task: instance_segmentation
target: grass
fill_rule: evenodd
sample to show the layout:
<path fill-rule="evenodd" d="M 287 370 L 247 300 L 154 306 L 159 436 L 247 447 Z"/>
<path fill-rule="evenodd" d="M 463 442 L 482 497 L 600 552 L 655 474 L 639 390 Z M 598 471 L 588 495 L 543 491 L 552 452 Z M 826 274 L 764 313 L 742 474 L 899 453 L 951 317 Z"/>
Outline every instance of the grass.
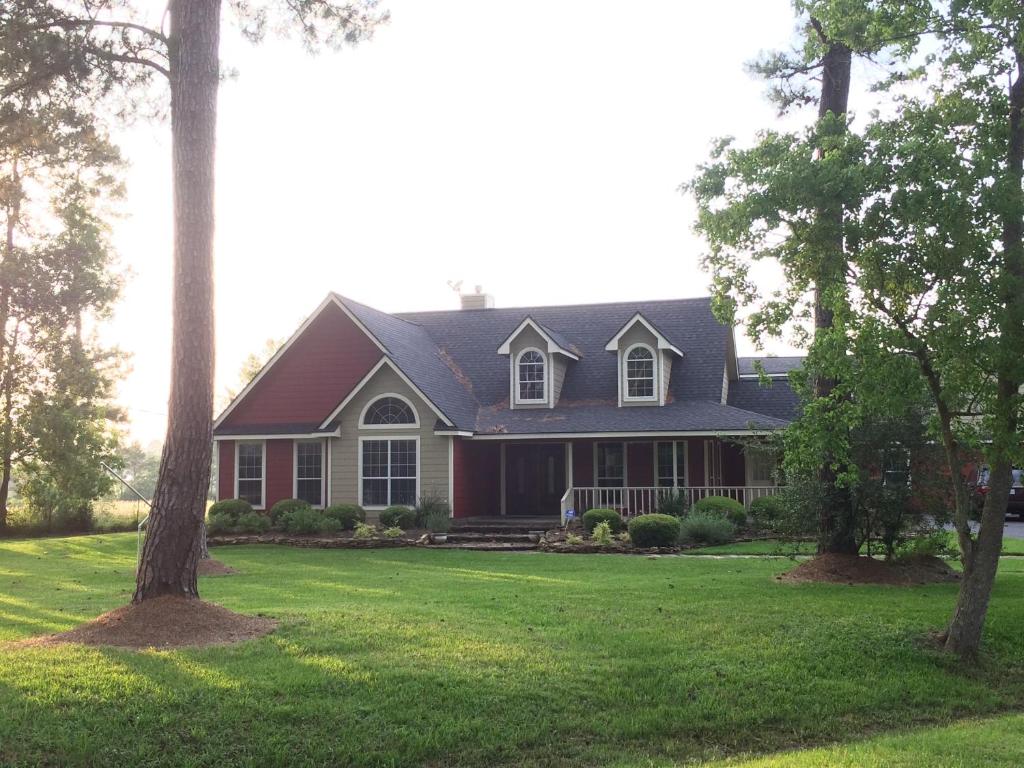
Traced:
<path fill-rule="evenodd" d="M 684 551 L 683 554 L 745 555 L 782 556 L 811 555 L 815 553 L 816 546 L 814 542 L 798 542 L 775 539 L 764 539 L 755 541 L 737 542 L 721 545 L 702 547 Z"/>
<path fill-rule="evenodd" d="M 419 550 L 306 550 L 256 546 L 219 548 L 214 555 L 240 571 L 236 576 L 202 579 L 203 596 L 239 611 L 277 616 L 282 626 L 269 637 L 232 647 L 144 653 L 77 647 L 17 649 L 0 653 L 0 765 L 140 765 L 155 766 L 246 765 L 645 766 L 732 759 L 731 766 L 934 765 L 947 746 L 965 756 L 964 734 L 983 726 L 1004 741 L 991 759 L 963 765 L 1016 765 L 1024 761 L 1019 719 L 1004 717 L 958 726 L 956 719 L 999 715 L 1024 707 L 1024 561 L 1007 558 L 1000 567 L 982 665 L 966 673 L 919 641 L 949 617 L 956 586 L 901 588 L 780 584 L 773 577 L 791 564 L 781 560 L 480 553 Z M 135 538 L 119 535 L 0 543 L 0 642 L 65 629 L 129 600 Z"/>

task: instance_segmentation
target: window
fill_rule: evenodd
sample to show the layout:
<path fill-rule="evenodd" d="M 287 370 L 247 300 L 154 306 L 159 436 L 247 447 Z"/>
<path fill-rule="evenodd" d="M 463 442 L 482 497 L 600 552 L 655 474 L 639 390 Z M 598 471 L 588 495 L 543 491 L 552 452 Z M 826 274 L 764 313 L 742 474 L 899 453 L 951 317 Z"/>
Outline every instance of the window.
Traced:
<path fill-rule="evenodd" d="M 367 407 L 362 423 L 367 426 L 387 427 L 401 425 L 415 425 L 417 421 L 416 413 L 412 406 L 405 400 L 396 396 L 388 395 L 375 400 Z"/>
<path fill-rule="evenodd" d="M 776 462 L 772 453 L 754 448 L 748 448 L 745 452 L 745 459 L 747 466 L 748 485 L 757 486 L 767 486 L 774 485 L 775 480 L 774 475 L 776 468 Z"/>
<path fill-rule="evenodd" d="M 361 440 L 361 505 L 375 507 L 395 505 L 413 506 L 416 502 L 417 494 L 418 447 L 415 439 L 372 440 Z"/>
<path fill-rule="evenodd" d="M 686 486 L 686 444 L 683 440 L 676 442 L 657 442 L 657 485 L 661 487 Z"/>
<path fill-rule="evenodd" d="M 882 463 L 882 480 L 884 486 L 904 486 L 910 484 L 910 456 L 909 451 L 897 443 L 883 452 Z"/>
<path fill-rule="evenodd" d="M 323 443 L 319 441 L 300 441 L 295 443 L 295 487 L 294 492 L 295 498 L 301 499 L 316 507 L 323 506 Z"/>
<path fill-rule="evenodd" d="M 613 488 L 624 487 L 625 483 L 624 443 L 598 443 L 596 447 L 596 478 L 598 487 Z"/>
<path fill-rule="evenodd" d="M 655 360 L 653 351 L 645 345 L 637 345 L 630 348 L 626 354 L 626 400 L 647 400 L 654 399 L 656 395 L 655 378 Z"/>
<path fill-rule="evenodd" d="M 260 508 L 264 506 L 264 444 L 260 442 L 239 442 L 237 446 L 236 459 L 236 497 L 247 501 L 254 507 Z"/>
<path fill-rule="evenodd" d="M 543 353 L 535 349 L 527 349 L 520 354 L 517 361 L 517 402 L 545 402 L 546 385 L 546 361 Z"/>

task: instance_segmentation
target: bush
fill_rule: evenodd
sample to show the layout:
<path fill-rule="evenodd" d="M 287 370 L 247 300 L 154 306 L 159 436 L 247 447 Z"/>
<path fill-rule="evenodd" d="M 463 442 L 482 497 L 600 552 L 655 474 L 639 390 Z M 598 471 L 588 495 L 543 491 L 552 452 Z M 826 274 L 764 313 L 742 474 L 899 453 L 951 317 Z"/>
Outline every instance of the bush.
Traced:
<path fill-rule="evenodd" d="M 604 522 L 608 524 L 612 532 L 615 533 L 622 531 L 625 527 L 624 523 L 620 515 L 612 509 L 600 508 L 588 510 L 582 517 L 583 527 L 587 534 L 592 534 L 595 528 L 599 523 Z"/>
<path fill-rule="evenodd" d="M 743 504 L 733 499 L 722 496 L 708 496 L 699 500 L 694 504 L 692 512 L 699 515 L 708 516 L 716 516 L 725 518 L 738 527 L 745 525 L 747 516 Z"/>
<path fill-rule="evenodd" d="M 270 520 L 266 515 L 253 511 L 239 517 L 235 525 L 235 529 L 240 532 L 258 534 L 267 532 L 270 528 Z"/>
<path fill-rule="evenodd" d="M 657 506 L 657 513 L 669 515 L 679 518 L 684 517 L 687 512 L 687 501 L 684 495 L 674 492 L 670 492 L 659 498 Z"/>
<path fill-rule="evenodd" d="M 397 538 L 401 537 L 404 533 L 403 529 L 399 527 L 395 526 L 385 528 L 382 532 L 382 536 L 389 538 Z"/>
<path fill-rule="evenodd" d="M 339 523 L 342 530 L 353 530 L 358 523 L 365 522 L 366 514 L 361 506 L 354 504 L 340 504 L 327 507 L 324 511 L 324 517 L 335 520 Z"/>
<path fill-rule="evenodd" d="M 320 522 L 319 533 L 324 534 L 336 534 L 342 530 L 342 523 L 336 519 L 322 516 Z"/>
<path fill-rule="evenodd" d="M 286 532 L 296 534 L 311 534 L 321 532 L 323 523 L 325 519 L 322 513 L 311 508 L 307 503 L 304 507 L 298 506 L 284 513 L 280 518 L 280 524 Z"/>
<path fill-rule="evenodd" d="M 608 522 L 602 521 L 595 526 L 592 533 L 592 540 L 600 546 L 610 546 L 613 542 L 611 527 Z"/>
<path fill-rule="evenodd" d="M 227 499 L 213 503 L 208 510 L 208 516 L 212 519 L 215 515 L 227 518 L 232 526 L 243 516 L 253 512 L 252 505 L 247 501 L 243 499 Z"/>
<path fill-rule="evenodd" d="M 376 530 L 374 526 L 363 523 L 357 523 L 354 529 L 353 538 L 360 539 L 368 539 L 376 536 Z"/>
<path fill-rule="evenodd" d="M 288 530 L 285 519 L 292 511 L 305 510 L 312 511 L 311 505 L 307 502 L 297 499 L 285 499 L 279 501 L 273 505 L 270 511 L 270 519 L 273 527 Z"/>
<path fill-rule="evenodd" d="M 786 512 L 784 501 L 778 496 L 762 496 L 754 499 L 750 504 L 749 513 L 758 527 L 772 530 L 780 523 Z"/>
<path fill-rule="evenodd" d="M 450 530 L 451 524 L 450 514 L 447 510 L 435 509 L 428 514 L 424 522 L 424 526 L 432 533 L 446 533 Z"/>
<path fill-rule="evenodd" d="M 735 527 L 729 520 L 719 515 L 709 514 L 693 513 L 681 522 L 680 538 L 686 542 L 712 544 L 722 544 L 731 541 L 735 534 Z"/>
<path fill-rule="evenodd" d="M 427 526 L 428 519 L 434 516 L 441 516 L 450 517 L 451 513 L 451 509 L 449 503 L 442 497 L 428 494 L 421 496 L 415 509 L 415 527 L 423 528 Z"/>
<path fill-rule="evenodd" d="M 565 540 L 567 544 L 574 546 L 579 545 L 583 543 L 583 539 L 579 535 L 572 533 L 568 533 Z"/>
<path fill-rule="evenodd" d="M 208 534 L 215 535 L 229 532 L 235 527 L 235 520 L 227 514 L 211 512 L 208 516 L 206 525 Z"/>
<path fill-rule="evenodd" d="M 639 515 L 630 521 L 628 527 L 629 536 L 635 546 L 642 548 L 653 547 L 672 547 L 678 543 L 680 527 L 680 521 L 671 515 L 657 514 Z"/>
<path fill-rule="evenodd" d="M 410 529 L 416 526 L 416 511 L 406 506 L 395 505 L 387 508 L 380 513 L 380 524 L 385 528 L 397 527 L 405 530 Z"/>

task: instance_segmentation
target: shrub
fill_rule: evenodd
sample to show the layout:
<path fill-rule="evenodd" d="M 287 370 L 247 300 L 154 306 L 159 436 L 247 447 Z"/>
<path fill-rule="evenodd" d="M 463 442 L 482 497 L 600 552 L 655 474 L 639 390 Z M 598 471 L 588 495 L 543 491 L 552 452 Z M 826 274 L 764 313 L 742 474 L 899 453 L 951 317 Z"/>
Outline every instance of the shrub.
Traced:
<path fill-rule="evenodd" d="M 208 516 L 212 519 L 215 515 L 229 519 L 232 526 L 243 516 L 253 512 L 252 505 L 247 501 L 243 499 L 227 499 L 216 502 L 209 507 Z"/>
<path fill-rule="evenodd" d="M 293 511 L 306 510 L 312 511 L 311 505 L 307 502 L 297 499 L 285 499 L 279 501 L 273 505 L 270 511 L 270 519 L 273 527 L 288 529 L 284 519 Z"/>
<path fill-rule="evenodd" d="M 574 533 L 568 533 L 565 540 L 567 544 L 574 546 L 582 544 L 583 540 L 582 537 Z"/>
<path fill-rule="evenodd" d="M 669 515 L 679 518 L 685 516 L 687 511 L 687 501 L 684 495 L 674 492 L 670 492 L 659 498 L 657 508 L 657 513 Z"/>
<path fill-rule="evenodd" d="M 389 538 L 397 538 L 401 537 L 404 533 L 403 529 L 399 527 L 395 526 L 385 528 L 382 532 L 382 536 Z"/>
<path fill-rule="evenodd" d="M 613 542 L 611 527 L 608 522 L 602 521 L 595 526 L 592 533 L 592 540 L 600 546 L 610 546 Z"/>
<path fill-rule="evenodd" d="M 441 516 L 450 517 L 451 509 L 447 501 L 443 497 L 428 494 L 421 496 L 415 509 L 415 521 L 414 525 L 417 527 L 428 527 L 427 524 L 428 519 L 433 516 Z"/>
<path fill-rule="evenodd" d="M 221 513 L 219 514 L 211 512 L 208 516 L 206 525 L 208 534 L 213 535 L 230 532 L 234 528 L 235 522 L 231 516 Z"/>
<path fill-rule="evenodd" d="M 303 507 L 296 507 L 285 513 L 280 517 L 281 525 L 286 532 L 297 534 L 311 534 L 321 532 L 324 515 L 307 504 Z"/>
<path fill-rule="evenodd" d="M 692 513 L 705 516 L 716 516 L 725 518 L 738 527 L 746 524 L 746 512 L 742 503 L 733 499 L 722 496 L 707 496 L 697 501 L 693 506 Z"/>
<path fill-rule="evenodd" d="M 608 524 L 612 532 L 618 532 L 624 529 L 625 525 L 621 517 L 615 510 L 603 508 L 599 508 L 589 510 L 582 516 L 584 530 L 588 534 L 592 534 L 595 528 L 599 523 L 604 522 Z"/>
<path fill-rule="evenodd" d="M 732 522 L 720 515 L 710 514 L 693 513 L 681 522 L 680 536 L 682 540 L 693 543 L 722 544 L 731 541 L 735 533 L 735 528 Z"/>
<path fill-rule="evenodd" d="M 757 525 L 759 527 L 771 530 L 775 528 L 786 513 L 784 501 L 779 496 L 763 496 L 755 499 L 750 503 L 749 513 Z"/>
<path fill-rule="evenodd" d="M 406 506 L 395 505 L 387 508 L 380 513 L 380 524 L 386 528 L 395 527 L 402 528 L 403 530 L 415 527 L 416 523 L 416 511 Z"/>
<path fill-rule="evenodd" d="M 374 526 L 361 522 L 356 524 L 354 529 L 353 538 L 360 539 L 367 539 L 375 537 L 376 533 L 376 530 Z"/>
<path fill-rule="evenodd" d="M 264 533 L 270 529 L 270 520 L 266 515 L 253 511 L 239 517 L 235 525 L 235 529 L 240 532 L 257 534 Z"/>
<path fill-rule="evenodd" d="M 627 545 L 631 543 L 630 535 L 629 535 L 628 531 L 624 531 L 618 534 L 617 534 L 616 538 L 622 543 Z"/>
<path fill-rule="evenodd" d="M 320 518 L 319 533 L 326 534 L 336 534 L 342 530 L 342 523 L 336 519 L 323 516 Z"/>
<path fill-rule="evenodd" d="M 629 522 L 628 531 L 630 538 L 635 545 L 642 548 L 653 547 L 669 547 L 674 546 L 678 543 L 680 527 L 679 520 L 672 516 L 658 513 L 637 516 Z"/>
<path fill-rule="evenodd" d="M 365 522 L 366 516 L 365 511 L 359 505 L 353 504 L 339 504 L 327 507 L 324 511 L 325 517 L 335 520 L 339 523 L 342 530 L 353 530 L 358 523 Z"/>
<path fill-rule="evenodd" d="M 435 509 L 428 514 L 424 522 L 425 527 L 432 533 L 446 533 L 450 530 L 451 522 L 450 514 L 447 510 Z"/>

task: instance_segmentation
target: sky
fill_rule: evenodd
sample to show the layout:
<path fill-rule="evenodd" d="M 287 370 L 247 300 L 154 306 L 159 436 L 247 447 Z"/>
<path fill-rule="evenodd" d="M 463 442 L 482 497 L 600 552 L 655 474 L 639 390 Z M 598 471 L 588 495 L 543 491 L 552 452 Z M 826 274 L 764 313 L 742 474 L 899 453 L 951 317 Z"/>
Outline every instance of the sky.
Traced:
<path fill-rule="evenodd" d="M 286 338 L 331 290 L 386 311 L 455 309 L 459 301 L 447 281 L 463 281 L 465 291 L 479 284 L 503 307 L 702 296 L 708 293 L 709 276 L 699 269 L 703 243 L 691 232 L 695 207 L 677 188 L 707 156 L 713 138 L 731 134 L 744 142 L 778 121 L 761 84 L 743 68 L 760 51 L 789 46 L 796 27 L 788 0 L 720 0 L 716 2 L 569 0 L 514 2 L 384 0 L 393 17 L 369 44 L 310 57 L 296 40 L 273 39 L 253 47 L 225 24 L 221 63 L 238 72 L 220 90 L 217 157 L 216 310 L 218 399 L 237 386 L 242 361 L 271 338 Z M 131 437 L 145 443 L 163 439 L 170 379 L 171 197 L 169 124 L 140 122 L 116 134 L 129 161 L 124 217 L 115 222 L 113 238 L 129 283 L 105 336 L 130 354 L 130 371 L 120 386 Z M 754 348 L 741 338 L 741 354 Z"/>

